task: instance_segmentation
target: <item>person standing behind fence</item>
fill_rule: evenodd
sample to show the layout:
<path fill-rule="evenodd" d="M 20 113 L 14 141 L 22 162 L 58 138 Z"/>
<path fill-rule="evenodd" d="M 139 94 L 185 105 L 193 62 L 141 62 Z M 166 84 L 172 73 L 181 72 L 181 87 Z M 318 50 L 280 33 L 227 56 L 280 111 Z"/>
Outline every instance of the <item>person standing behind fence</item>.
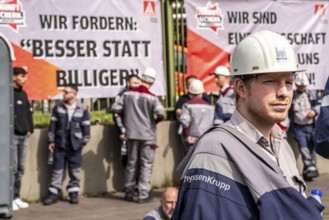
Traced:
<path fill-rule="evenodd" d="M 223 123 L 229 120 L 231 117 L 234 111 L 236 106 L 235 103 L 235 96 L 233 87 L 230 84 L 230 73 L 227 67 L 223 66 L 218 66 L 212 74 L 216 77 L 216 84 L 220 87 L 220 91 L 218 100 L 216 101 L 215 108 L 214 125 L 218 125 Z"/>
<path fill-rule="evenodd" d="M 32 109 L 29 102 L 28 97 L 23 88 L 23 87 L 27 80 L 27 72 L 24 68 L 18 67 L 13 67 L 13 76 L 14 98 L 14 125 L 13 148 L 13 160 L 14 182 L 14 191 L 12 209 L 16 211 L 21 208 L 27 208 L 29 204 L 21 200 L 20 197 L 21 181 L 24 174 L 25 168 L 25 162 L 27 153 L 29 137 L 33 132 L 33 126 Z"/>
<path fill-rule="evenodd" d="M 53 151 L 54 160 L 51 181 L 48 187 L 48 197 L 43 201 L 44 205 L 50 205 L 55 203 L 58 201 L 64 178 L 66 165 L 68 166 L 68 172 L 70 179 L 67 189 L 70 198 L 69 201 L 72 204 L 78 204 L 78 196 L 80 188 L 80 171 L 82 163 L 82 149 L 88 142 L 90 138 L 90 115 L 86 106 L 77 102 L 77 96 L 78 88 L 72 85 L 70 86 L 66 86 L 63 91 L 63 101 L 57 104 L 53 109 L 50 123 L 48 133 L 49 150 Z"/>
<path fill-rule="evenodd" d="M 138 75 L 129 75 L 126 80 L 126 85 L 118 94 L 115 98 L 114 105 L 116 105 L 116 102 L 120 101 L 120 100 L 122 96 L 125 92 L 138 87 L 142 84 Z M 115 123 L 120 133 L 120 135 L 119 137 L 121 142 L 126 142 L 127 138 L 126 137 L 126 129 L 123 123 L 124 116 L 123 113 L 116 113 L 114 112 L 113 114 Z M 127 155 L 121 155 L 122 157 L 122 162 L 123 166 L 126 166 L 127 160 Z"/>
<path fill-rule="evenodd" d="M 301 153 L 304 167 L 303 170 L 303 177 L 305 181 L 312 181 L 312 179 L 318 177 L 319 173 L 315 163 L 315 159 L 314 142 L 313 135 L 315 123 L 315 117 L 319 114 L 321 105 L 321 100 L 317 94 L 315 90 L 308 90 L 307 87 L 309 85 L 309 81 L 307 75 L 303 72 L 296 75 L 295 82 L 297 89 L 294 91 L 293 96 L 292 106 L 290 112 L 291 124 L 291 128 L 295 135 L 295 139 L 298 145 L 300 153 Z"/>
<path fill-rule="evenodd" d="M 151 179 L 155 155 L 156 143 L 156 124 L 164 118 L 164 109 L 157 97 L 148 90 L 153 84 L 156 78 L 156 71 L 152 68 L 145 68 L 145 70 L 141 77 L 142 85 L 129 91 L 125 92 L 119 102 L 112 106 L 112 111 L 119 113 L 124 113 L 124 123 L 126 130 L 126 136 L 128 140 L 128 159 L 125 176 L 125 200 L 130 201 L 136 201 L 140 203 L 152 201 L 152 196 L 150 195 L 151 185 Z M 138 194 L 137 198 L 134 197 L 135 187 L 138 187 Z M 136 175 L 138 182 L 136 185 Z M 154 115 L 158 116 L 155 119 Z"/>
<path fill-rule="evenodd" d="M 187 92 L 189 93 L 182 95 L 184 96 L 180 96 L 176 104 L 175 109 L 175 113 L 178 120 L 182 111 L 183 104 L 190 100 L 191 99 L 191 95 L 189 91 Z M 197 79 L 198 78 L 194 75 L 190 75 L 186 77 L 185 82 L 186 88 L 189 88 L 190 85 L 193 80 Z M 210 103 L 210 99 L 208 95 L 205 93 L 202 94 L 202 99 L 208 103 Z"/>
<path fill-rule="evenodd" d="M 207 102 L 202 99 L 202 95 L 204 91 L 204 87 L 202 81 L 195 79 L 197 80 L 192 81 L 189 87 L 190 98 L 192 99 L 183 104 L 182 112 L 180 116 L 179 120 L 183 128 L 183 132 L 182 133 L 184 142 L 185 150 L 185 155 L 201 136 L 204 132 L 208 130 L 213 125 L 214 111 L 214 107 Z"/>
<path fill-rule="evenodd" d="M 205 219 L 209 220 L 226 219 L 243 220 L 247 219 L 272 220 L 290 220 L 294 219 L 303 220 L 322 220 L 321 213 L 324 207 L 312 197 L 307 200 L 305 196 L 306 185 L 298 171 L 295 158 L 291 148 L 288 143 L 283 137 L 283 131 L 275 124 L 286 118 L 291 103 L 293 92 L 293 76 L 298 69 L 297 60 L 293 49 L 288 40 L 281 35 L 273 32 L 264 30 L 248 35 L 236 46 L 231 59 L 232 74 L 234 78 L 234 87 L 236 95 L 236 108 L 230 120 L 220 126 L 215 126 L 201 137 L 193 149 L 180 166 L 185 168 L 181 179 L 177 203 L 172 219 L 177 220 L 185 219 L 192 220 Z"/>

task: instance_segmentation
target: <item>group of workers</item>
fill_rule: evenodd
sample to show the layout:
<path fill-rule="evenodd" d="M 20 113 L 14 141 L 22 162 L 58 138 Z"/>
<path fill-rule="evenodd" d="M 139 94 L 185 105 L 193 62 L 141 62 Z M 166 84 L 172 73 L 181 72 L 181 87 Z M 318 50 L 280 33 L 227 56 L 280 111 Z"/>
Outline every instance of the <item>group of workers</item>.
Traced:
<path fill-rule="evenodd" d="M 278 124 L 286 119 L 292 103 L 294 113 L 308 109 L 307 114 L 309 119 L 304 121 L 313 121 L 317 111 L 312 108 L 313 104 L 308 104 L 304 99 L 298 101 L 293 98 L 293 90 L 294 78 L 300 71 L 293 48 L 283 36 L 270 31 L 259 31 L 245 37 L 236 47 L 231 57 L 231 74 L 234 78 L 233 84 L 236 102 L 236 107 L 230 119 L 225 123 L 218 126 L 214 126 L 205 133 L 201 137 L 189 152 L 180 165 L 183 169 L 181 179 L 177 204 L 172 219 L 322 219 L 321 214 L 323 206 L 312 197 L 306 198 L 306 184 L 296 166 L 296 160 L 290 146 L 285 138 L 284 132 Z M 303 169 L 310 177 L 317 177 L 313 161 Z M 307 142 L 305 136 L 303 144 Z"/>
<path fill-rule="evenodd" d="M 179 99 L 176 114 L 181 125 L 180 133 L 186 149 L 186 155 L 180 165 L 182 174 L 178 193 L 172 188 L 167 189 L 161 201 L 161 207 L 149 213 L 144 219 L 277 219 L 322 219 L 321 214 L 324 207 L 312 197 L 306 197 L 306 183 L 319 175 L 314 159 L 314 143 L 312 135 L 316 118 L 320 112 L 321 100 L 317 93 L 306 89 L 309 84 L 308 76 L 299 69 L 294 50 L 286 38 L 272 31 L 259 31 L 245 37 L 236 47 L 231 57 L 230 65 L 231 71 L 225 66 L 219 66 L 214 71 L 216 82 L 220 89 L 219 97 L 214 108 L 205 94 L 202 82 L 194 77 L 187 78 L 188 94 Z M 127 80 L 128 89 L 120 92 L 111 108 L 115 115 L 115 120 L 120 132 L 120 139 L 128 143 L 128 156 L 125 174 L 125 200 L 141 203 L 152 201 L 151 180 L 156 147 L 156 124 L 164 118 L 164 108 L 157 97 L 149 91 L 156 78 L 156 71 L 152 68 L 146 68 L 141 77 L 131 75 Z M 69 86 L 64 89 L 64 100 L 54 107 L 49 130 L 49 149 L 54 151 L 54 166 L 48 196 L 43 204 L 48 205 L 57 202 L 62 183 L 65 161 L 68 162 L 70 182 L 67 188 L 72 204 L 78 204 L 79 180 L 79 172 L 81 165 L 81 149 L 88 142 L 90 135 L 90 125 L 89 114 L 85 107 L 76 102 L 77 87 Z M 289 116 L 303 160 L 304 166 L 302 176 L 298 171 L 294 154 L 286 138 L 282 122 Z M 176 199 L 165 198 L 166 194 L 172 194 Z M 28 129 L 23 134 L 27 135 L 32 130 Z M 293 91 L 294 81 L 297 89 Z M 234 79 L 231 86 L 230 77 Z"/>
<path fill-rule="evenodd" d="M 178 101 L 176 114 L 181 125 L 180 133 L 186 146 L 186 155 L 179 166 L 178 171 L 182 172 L 177 202 L 171 219 L 322 219 L 321 213 L 324 207 L 315 199 L 306 195 L 306 181 L 310 181 L 319 176 L 315 161 L 314 141 L 313 134 L 316 118 L 320 112 L 321 100 L 316 91 L 308 90 L 309 80 L 305 72 L 299 69 L 293 49 L 287 40 L 281 35 L 268 31 L 260 31 L 248 36 L 237 45 L 231 60 L 231 75 L 235 78 L 232 86 L 229 82 L 230 73 L 227 68 L 222 66 L 215 68 L 216 83 L 220 86 L 220 94 L 215 109 L 211 106 L 205 96 L 202 82 L 192 77 L 187 79 L 189 92 Z M 293 132 L 302 157 L 304 168 L 301 176 L 296 166 L 296 160 L 287 139 L 286 130 L 290 126 Z M 322 138 L 322 147 L 329 140 L 321 131 L 317 131 Z M 143 219 L 169 219 L 167 218 L 153 217 L 150 213 Z M 318 123 L 324 123 L 323 127 L 327 127 L 328 121 Z M 296 91 L 292 90 L 295 83 Z M 220 84 L 223 80 L 227 83 Z"/>

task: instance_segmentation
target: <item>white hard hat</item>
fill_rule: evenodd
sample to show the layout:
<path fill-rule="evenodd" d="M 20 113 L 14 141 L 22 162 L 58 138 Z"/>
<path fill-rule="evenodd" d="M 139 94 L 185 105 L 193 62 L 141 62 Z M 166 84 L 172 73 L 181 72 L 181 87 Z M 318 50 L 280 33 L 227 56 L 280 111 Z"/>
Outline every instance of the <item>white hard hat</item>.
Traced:
<path fill-rule="evenodd" d="M 156 77 L 156 72 L 153 68 L 149 67 L 148 68 L 147 67 L 142 75 L 141 80 L 147 83 L 153 83 L 155 81 Z"/>
<path fill-rule="evenodd" d="M 224 66 L 218 66 L 215 70 L 213 74 L 215 75 L 230 76 L 230 73 L 228 68 Z"/>
<path fill-rule="evenodd" d="M 295 84 L 298 86 L 308 86 L 309 84 L 309 80 L 306 74 L 307 73 L 302 72 L 295 75 Z"/>
<path fill-rule="evenodd" d="M 193 80 L 189 86 L 189 93 L 194 94 L 196 95 L 201 94 L 204 92 L 204 88 L 203 84 L 200 80 L 196 79 L 194 80 Z"/>
<path fill-rule="evenodd" d="M 292 47 L 286 38 L 276 33 L 269 31 L 265 30 L 263 31 L 259 31 L 247 36 L 237 45 L 231 58 L 231 74 L 235 76 L 266 73 L 283 72 L 295 72 L 299 71 L 295 53 Z"/>

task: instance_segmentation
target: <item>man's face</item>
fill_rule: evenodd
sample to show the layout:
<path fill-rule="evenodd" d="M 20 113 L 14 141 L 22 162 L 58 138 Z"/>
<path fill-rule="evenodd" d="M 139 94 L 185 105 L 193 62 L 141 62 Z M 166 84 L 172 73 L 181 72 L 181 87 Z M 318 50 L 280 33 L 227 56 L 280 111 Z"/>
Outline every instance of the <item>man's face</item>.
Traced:
<path fill-rule="evenodd" d="M 227 79 L 226 81 L 227 77 L 226 76 L 220 75 L 215 75 L 216 81 L 217 86 L 221 88 L 221 87 L 225 86 Z"/>
<path fill-rule="evenodd" d="M 161 200 L 161 205 L 163 212 L 166 216 L 167 218 L 171 219 L 171 217 L 174 211 L 176 205 L 178 194 L 177 196 L 177 191 L 169 191 Z"/>
<path fill-rule="evenodd" d="M 65 87 L 63 90 L 63 100 L 66 102 L 72 100 L 76 98 L 76 94 L 77 92 L 73 89 L 70 87 Z"/>
<path fill-rule="evenodd" d="M 131 89 L 139 87 L 141 85 L 141 81 L 140 79 L 136 77 L 132 77 L 127 83 L 128 88 Z"/>
<path fill-rule="evenodd" d="M 245 86 L 246 92 L 243 97 L 246 106 L 240 106 L 245 109 L 248 116 L 248 120 L 253 124 L 264 124 L 271 125 L 275 123 L 283 121 L 287 116 L 288 111 L 290 107 L 292 98 L 293 90 L 293 73 L 269 73 L 265 74 L 257 75 L 255 78 L 251 79 L 249 86 Z"/>
<path fill-rule="evenodd" d="M 15 87 L 23 87 L 26 82 L 28 77 L 27 78 L 27 74 L 19 73 L 21 74 L 13 75 L 13 82 Z"/>

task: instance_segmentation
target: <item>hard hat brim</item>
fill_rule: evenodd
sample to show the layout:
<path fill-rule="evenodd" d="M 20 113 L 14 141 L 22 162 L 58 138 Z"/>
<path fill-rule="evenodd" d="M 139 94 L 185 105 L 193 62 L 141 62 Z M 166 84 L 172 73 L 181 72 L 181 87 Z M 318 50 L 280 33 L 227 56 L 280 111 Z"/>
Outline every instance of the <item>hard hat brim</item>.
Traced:
<path fill-rule="evenodd" d="M 231 75 L 220 74 L 216 73 L 212 72 L 214 73 L 210 73 L 209 75 L 220 76 L 225 76 L 229 77 Z"/>
<path fill-rule="evenodd" d="M 258 71 L 253 71 L 241 73 L 232 74 L 233 77 L 237 77 L 245 75 L 255 75 L 271 73 L 278 73 L 282 72 L 283 73 L 288 72 L 292 72 L 294 74 L 301 72 L 305 72 L 305 70 L 271 70 L 265 71 L 267 70 L 263 71 L 265 70 L 260 70 Z"/>

